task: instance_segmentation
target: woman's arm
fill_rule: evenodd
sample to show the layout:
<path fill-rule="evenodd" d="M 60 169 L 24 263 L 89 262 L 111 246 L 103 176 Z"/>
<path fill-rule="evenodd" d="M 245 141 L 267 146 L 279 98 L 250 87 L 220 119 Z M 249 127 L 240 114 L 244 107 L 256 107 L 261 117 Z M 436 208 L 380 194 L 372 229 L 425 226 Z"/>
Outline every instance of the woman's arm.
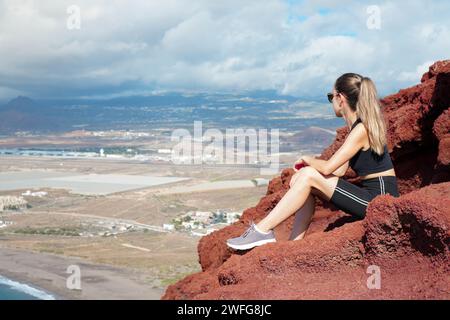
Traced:
<path fill-rule="evenodd" d="M 324 175 L 328 175 L 332 174 L 337 171 L 343 170 L 342 167 L 344 167 L 346 171 L 348 166 L 348 162 L 364 145 L 364 141 L 367 134 L 365 130 L 364 126 L 356 126 L 350 133 L 347 138 L 344 142 L 342 146 L 337 150 L 329 160 L 316 159 L 316 158 L 309 156 L 305 156 L 301 158 L 305 163 L 313 167 L 317 170 Z M 347 168 L 345 168 L 346 164 Z"/>
<path fill-rule="evenodd" d="M 347 171 L 347 170 L 349 166 L 349 161 L 346 161 L 342 166 L 335 170 L 332 174 L 336 176 L 340 177 L 344 176 Z"/>
<path fill-rule="evenodd" d="M 322 169 L 326 164 L 327 161 L 325 160 L 314 158 L 309 156 L 305 156 L 300 159 L 306 159 L 308 164 L 313 163 L 309 165 L 315 168 L 320 172 L 325 169 Z M 348 168 L 349 164 L 349 161 L 348 161 L 331 173 L 332 174 L 339 177 L 343 176 L 346 172 Z"/>

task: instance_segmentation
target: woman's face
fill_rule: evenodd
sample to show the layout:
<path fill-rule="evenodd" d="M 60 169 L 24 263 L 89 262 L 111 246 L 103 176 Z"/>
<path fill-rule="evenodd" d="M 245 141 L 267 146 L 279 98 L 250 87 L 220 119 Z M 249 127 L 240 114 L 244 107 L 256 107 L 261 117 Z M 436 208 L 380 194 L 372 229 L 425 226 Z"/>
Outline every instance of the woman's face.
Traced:
<path fill-rule="evenodd" d="M 343 104 L 341 99 L 342 99 L 341 95 L 337 94 L 336 89 L 335 91 L 334 87 L 332 92 L 334 96 L 332 101 L 332 105 L 335 113 L 337 117 L 342 117 L 343 115 Z"/>

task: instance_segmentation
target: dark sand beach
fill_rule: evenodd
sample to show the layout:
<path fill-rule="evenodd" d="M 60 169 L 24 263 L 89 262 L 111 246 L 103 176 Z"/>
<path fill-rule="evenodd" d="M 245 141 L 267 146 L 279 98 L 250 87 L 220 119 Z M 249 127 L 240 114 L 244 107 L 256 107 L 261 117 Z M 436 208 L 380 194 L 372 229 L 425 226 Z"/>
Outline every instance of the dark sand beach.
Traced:
<path fill-rule="evenodd" d="M 159 299 L 163 293 L 163 289 L 152 288 L 146 276 L 132 270 L 104 265 L 88 263 L 80 259 L 70 257 L 70 258 L 52 254 L 37 253 L 0 247 L 0 275 L 21 283 L 27 284 L 34 287 L 41 289 L 53 295 L 58 299 L 85 299 L 90 300 L 105 299 L 109 300 L 124 299 Z M 70 275 L 66 269 L 71 265 L 79 266 L 81 273 L 81 290 L 74 290 L 68 289 L 66 284 L 67 279 Z"/>

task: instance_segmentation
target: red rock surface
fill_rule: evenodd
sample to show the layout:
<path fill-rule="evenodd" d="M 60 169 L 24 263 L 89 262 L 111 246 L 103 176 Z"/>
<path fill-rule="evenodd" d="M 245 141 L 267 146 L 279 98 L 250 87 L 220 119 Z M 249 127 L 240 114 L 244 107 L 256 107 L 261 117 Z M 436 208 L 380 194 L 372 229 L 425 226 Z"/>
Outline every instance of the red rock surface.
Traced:
<path fill-rule="evenodd" d="M 175 284 L 168 287 L 162 299 L 404 299 L 450 299 L 450 293 L 450 136 L 450 60 L 434 63 L 423 76 L 420 84 L 382 99 L 383 112 L 388 128 L 388 146 L 399 182 L 400 198 L 395 198 L 389 195 L 380 195 L 370 202 L 365 220 L 357 221 L 326 202 L 316 199 L 316 211 L 306 237 L 300 241 L 287 241 L 292 226 L 293 216 L 275 228 L 277 242 L 240 253 L 234 253 L 225 246 L 226 239 L 240 235 L 246 228 L 250 220 L 258 221 L 268 214 L 288 189 L 293 170 L 287 169 L 269 183 L 267 193 L 255 207 L 245 210 L 240 220 L 234 224 L 202 238 L 198 246 L 199 261 L 203 271 L 189 276 Z M 348 133 L 348 127 L 338 128 L 335 142 L 323 151 L 320 158 L 327 159 L 339 148 Z M 379 266 L 381 274 L 381 289 L 368 289 L 367 283 L 369 275 L 366 268 L 371 265 Z M 350 168 L 344 178 L 358 185 L 359 179 Z"/>

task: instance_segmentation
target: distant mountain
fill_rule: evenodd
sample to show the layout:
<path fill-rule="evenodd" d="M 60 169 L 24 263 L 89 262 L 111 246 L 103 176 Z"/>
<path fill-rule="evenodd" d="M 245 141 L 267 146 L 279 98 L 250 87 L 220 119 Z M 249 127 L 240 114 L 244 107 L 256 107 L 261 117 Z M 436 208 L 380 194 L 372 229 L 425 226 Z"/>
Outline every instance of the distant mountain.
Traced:
<path fill-rule="evenodd" d="M 0 107 L 0 134 L 9 134 L 18 131 L 42 131 L 46 132 L 57 131 L 61 129 L 61 121 L 53 116 L 51 108 L 47 108 L 40 105 L 28 97 L 20 96 L 10 101 L 5 105 Z"/>
<path fill-rule="evenodd" d="M 194 121 L 202 121 L 205 128 L 274 128 L 290 131 L 298 131 L 311 126 L 315 126 L 329 129 L 336 127 L 335 119 L 330 119 L 329 112 L 329 105 L 324 106 L 316 102 L 300 101 L 294 97 L 277 95 L 275 92 L 265 91 L 263 92 L 249 92 L 244 94 L 216 93 L 201 93 L 189 94 L 172 92 L 143 96 L 130 96 L 107 99 L 61 99 L 55 100 L 49 99 L 36 101 L 27 97 L 19 96 L 0 107 L 0 134 L 11 134 L 18 131 L 25 131 L 45 133 L 52 132 L 70 131 L 82 127 L 88 130 L 146 130 L 158 128 L 192 128 Z"/>
<path fill-rule="evenodd" d="M 24 96 L 19 96 L 9 101 L 5 106 L 1 107 L 0 111 L 15 111 L 30 112 L 34 112 L 39 111 L 39 107 L 36 102 L 29 98 Z"/>
<path fill-rule="evenodd" d="M 323 146 L 329 145 L 335 138 L 336 133 L 333 131 L 314 126 L 311 126 L 291 136 L 282 139 L 281 151 L 285 152 L 296 151 L 302 149 L 306 146 L 314 152 L 320 152 L 323 148 Z"/>

